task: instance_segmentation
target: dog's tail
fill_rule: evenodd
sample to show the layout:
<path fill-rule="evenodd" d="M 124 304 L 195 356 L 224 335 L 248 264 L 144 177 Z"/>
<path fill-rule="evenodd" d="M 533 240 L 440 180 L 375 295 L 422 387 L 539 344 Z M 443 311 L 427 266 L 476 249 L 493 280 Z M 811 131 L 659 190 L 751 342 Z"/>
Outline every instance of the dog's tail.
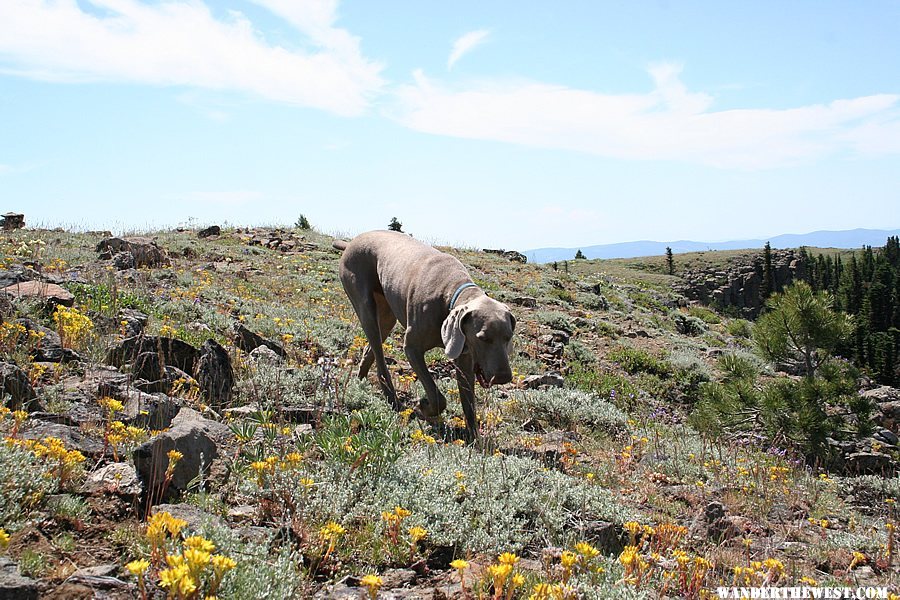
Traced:
<path fill-rule="evenodd" d="M 334 240 L 332 244 L 332 247 L 338 250 L 342 251 L 346 249 L 348 244 L 348 242 L 341 240 Z"/>

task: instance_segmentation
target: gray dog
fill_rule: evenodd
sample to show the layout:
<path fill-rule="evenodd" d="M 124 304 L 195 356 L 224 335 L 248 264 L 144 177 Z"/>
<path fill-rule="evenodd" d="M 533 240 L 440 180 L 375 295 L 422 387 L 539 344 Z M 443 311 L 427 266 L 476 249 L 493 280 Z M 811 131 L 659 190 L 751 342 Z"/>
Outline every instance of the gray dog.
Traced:
<path fill-rule="evenodd" d="M 345 251 L 340 261 L 340 278 L 369 343 L 359 368 L 359 378 L 366 378 L 373 361 L 376 365 L 381 390 L 396 409 L 400 408 L 385 360 L 382 345 L 398 320 L 405 329 L 404 351 L 426 393 L 419 406 L 420 414 L 429 418 L 439 415 L 446 408 L 446 400 L 439 390 L 427 368 L 424 355 L 430 349 L 443 345 L 446 355 L 456 363 L 458 386 L 469 438 L 477 433 L 474 404 L 474 385 L 476 378 L 483 387 L 510 382 L 512 374 L 509 362 L 509 349 L 516 321 L 507 306 L 490 298 L 474 283 L 459 260 L 398 232 L 372 231 L 358 236 L 349 242 L 335 241 L 333 247 Z"/>

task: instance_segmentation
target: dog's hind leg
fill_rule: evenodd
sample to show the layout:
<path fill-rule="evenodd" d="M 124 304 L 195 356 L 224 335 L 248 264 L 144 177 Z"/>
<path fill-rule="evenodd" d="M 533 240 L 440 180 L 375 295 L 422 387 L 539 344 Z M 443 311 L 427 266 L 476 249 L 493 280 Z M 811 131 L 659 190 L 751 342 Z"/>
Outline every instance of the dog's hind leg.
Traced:
<path fill-rule="evenodd" d="M 373 294 L 367 294 L 360 298 L 353 300 L 353 305 L 369 344 L 367 354 L 371 352 L 377 371 L 379 384 L 385 396 L 395 409 L 399 409 L 397 397 L 385 360 L 382 344 L 381 330 L 378 319 L 378 305 Z M 365 377 L 361 368 L 360 373 L 361 377 Z"/>
<path fill-rule="evenodd" d="M 381 338 L 381 343 L 387 340 L 397 321 L 397 320 L 383 296 L 376 293 L 375 298 L 377 309 L 377 317 Z M 375 360 L 375 356 L 372 350 L 371 343 L 366 348 L 359 367 L 358 375 L 360 379 L 365 378 Z"/>

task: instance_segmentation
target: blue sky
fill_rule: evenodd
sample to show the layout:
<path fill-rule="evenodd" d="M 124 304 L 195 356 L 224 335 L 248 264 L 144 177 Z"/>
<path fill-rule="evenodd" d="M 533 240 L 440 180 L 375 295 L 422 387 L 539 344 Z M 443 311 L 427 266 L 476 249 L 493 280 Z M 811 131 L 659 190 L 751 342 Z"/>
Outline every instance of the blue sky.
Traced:
<path fill-rule="evenodd" d="M 349 234 L 384 227 L 393 215 L 421 240 L 483 247 L 581 246 L 644 239 L 721 241 L 829 229 L 900 228 L 900 1 L 614 2 L 450 2 L 291 0 L 141 2 L 137 0 L 1 0 L 0 13 L 0 210 L 21 210 L 34 225 L 131 230 L 179 224 L 292 224 L 302 212 L 322 231 Z"/>

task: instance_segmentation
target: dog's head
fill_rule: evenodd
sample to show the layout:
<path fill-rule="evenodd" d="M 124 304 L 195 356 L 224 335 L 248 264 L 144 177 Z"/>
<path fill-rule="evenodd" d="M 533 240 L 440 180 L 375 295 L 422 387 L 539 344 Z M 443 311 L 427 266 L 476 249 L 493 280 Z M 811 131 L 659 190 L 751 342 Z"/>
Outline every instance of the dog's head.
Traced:
<path fill-rule="evenodd" d="M 499 384 L 508 383 L 513 378 L 509 362 L 509 356 L 516 320 L 506 305 L 484 295 L 453 309 L 442 325 L 442 336 L 446 355 L 452 359 L 457 359 L 466 346 L 473 355 L 476 376 L 483 387 L 488 387 L 494 383 Z"/>

